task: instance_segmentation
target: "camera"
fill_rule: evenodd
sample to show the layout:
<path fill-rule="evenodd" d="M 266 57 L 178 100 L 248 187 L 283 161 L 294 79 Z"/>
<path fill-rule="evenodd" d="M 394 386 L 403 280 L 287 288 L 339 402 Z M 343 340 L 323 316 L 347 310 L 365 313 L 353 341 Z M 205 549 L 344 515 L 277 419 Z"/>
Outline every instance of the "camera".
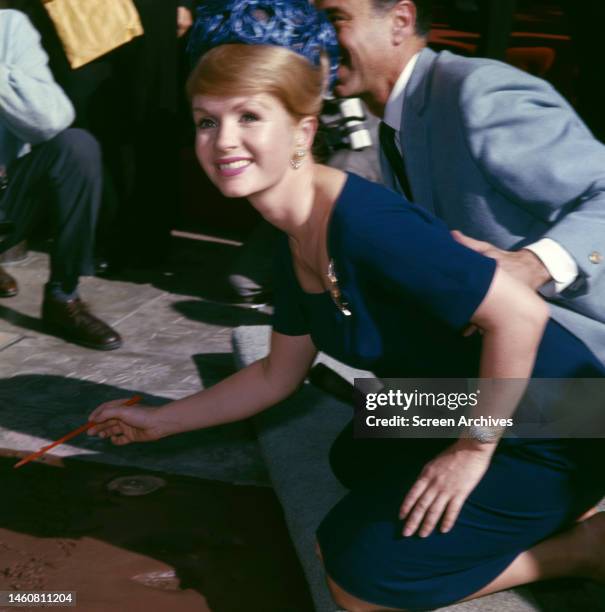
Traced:
<path fill-rule="evenodd" d="M 321 116 L 322 130 L 328 146 L 333 150 L 344 148 L 355 150 L 361 150 L 372 146 L 372 138 L 366 123 L 366 115 L 360 98 L 332 98 L 325 100 Z"/>

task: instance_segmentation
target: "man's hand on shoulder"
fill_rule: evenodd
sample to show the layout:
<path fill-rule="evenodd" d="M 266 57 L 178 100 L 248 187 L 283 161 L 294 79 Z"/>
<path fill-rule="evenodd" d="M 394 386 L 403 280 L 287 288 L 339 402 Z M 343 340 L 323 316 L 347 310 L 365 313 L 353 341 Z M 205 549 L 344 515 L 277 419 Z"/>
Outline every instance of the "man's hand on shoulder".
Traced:
<path fill-rule="evenodd" d="M 454 230 L 452 235 L 456 241 L 465 246 L 488 257 L 495 259 L 504 270 L 515 278 L 531 288 L 537 290 L 552 279 L 548 271 L 540 259 L 529 250 L 523 249 L 516 251 L 506 251 L 498 248 L 487 242 L 476 240 L 467 236 L 461 232 Z"/>

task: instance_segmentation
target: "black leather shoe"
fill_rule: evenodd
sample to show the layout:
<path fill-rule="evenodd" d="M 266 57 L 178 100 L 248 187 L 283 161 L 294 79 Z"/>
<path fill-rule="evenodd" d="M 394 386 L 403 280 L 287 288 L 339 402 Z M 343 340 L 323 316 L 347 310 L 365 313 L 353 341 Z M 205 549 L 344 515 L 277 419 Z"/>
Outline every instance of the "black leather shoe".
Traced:
<path fill-rule="evenodd" d="M 119 334 L 108 325 L 90 313 L 86 305 L 78 298 L 64 302 L 47 296 L 44 300 L 42 310 L 42 320 L 51 330 L 68 340 L 92 349 L 105 350 L 113 350 L 119 348 L 122 344 L 122 340 Z"/>
<path fill-rule="evenodd" d="M 0 266 L 0 297 L 12 297 L 18 294 L 18 285 L 16 279 L 6 272 L 4 268 Z"/>

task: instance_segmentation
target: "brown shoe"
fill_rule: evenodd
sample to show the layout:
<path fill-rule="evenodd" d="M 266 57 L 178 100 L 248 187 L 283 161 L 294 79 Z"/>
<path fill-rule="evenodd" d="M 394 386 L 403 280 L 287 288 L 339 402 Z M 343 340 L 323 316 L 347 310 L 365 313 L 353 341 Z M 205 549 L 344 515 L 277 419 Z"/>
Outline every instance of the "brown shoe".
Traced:
<path fill-rule="evenodd" d="M 42 320 L 48 327 L 66 339 L 87 347 L 100 350 L 111 350 L 119 348 L 122 344 L 122 340 L 119 334 L 108 325 L 90 313 L 86 305 L 78 298 L 66 302 L 47 297 L 44 300 L 42 308 Z"/>
<path fill-rule="evenodd" d="M 18 285 L 16 279 L 6 272 L 4 268 L 0 266 L 0 297 L 12 297 L 18 294 Z"/>

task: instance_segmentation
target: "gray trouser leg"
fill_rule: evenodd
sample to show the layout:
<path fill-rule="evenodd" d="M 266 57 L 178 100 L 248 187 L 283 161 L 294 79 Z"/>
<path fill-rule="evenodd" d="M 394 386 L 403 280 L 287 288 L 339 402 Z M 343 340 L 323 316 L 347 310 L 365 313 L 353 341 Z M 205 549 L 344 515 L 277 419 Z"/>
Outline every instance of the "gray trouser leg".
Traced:
<path fill-rule="evenodd" d="M 9 184 L 0 205 L 2 216 L 15 224 L 16 231 L 7 242 L 2 244 L 3 251 L 25 238 L 39 215 L 48 216 L 54 240 L 51 252 L 51 269 L 50 280 L 61 283 L 65 291 L 75 289 L 80 275 L 92 273 L 92 256 L 96 222 L 101 198 L 102 184 L 101 157 L 98 142 L 87 132 L 80 129 L 67 129 L 51 140 L 34 147 L 32 151 L 9 167 Z"/>

